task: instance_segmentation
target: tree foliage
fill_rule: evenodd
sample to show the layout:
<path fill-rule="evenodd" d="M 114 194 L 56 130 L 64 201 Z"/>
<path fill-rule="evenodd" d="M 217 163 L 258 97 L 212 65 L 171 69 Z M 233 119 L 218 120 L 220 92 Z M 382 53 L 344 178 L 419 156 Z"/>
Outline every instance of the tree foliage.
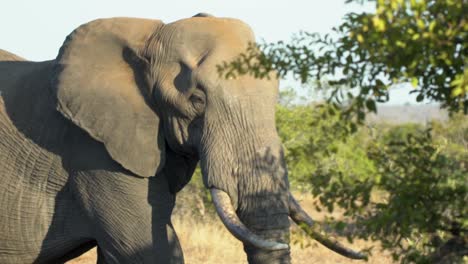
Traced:
<path fill-rule="evenodd" d="M 468 71 L 465 67 L 468 63 L 468 0 L 347 0 L 346 2 L 376 2 L 373 12 L 350 13 L 345 16 L 342 23 L 334 29 L 332 34 L 324 35 L 302 32 L 294 36 L 290 42 L 252 44 L 247 51 L 235 60 L 219 66 L 219 72 L 227 77 L 250 73 L 259 78 L 271 78 L 273 70 L 281 77 L 291 74 L 304 83 L 313 83 L 319 88 L 327 89 L 327 103 L 311 105 L 295 105 L 283 97 L 277 112 L 277 125 L 286 150 L 286 158 L 292 186 L 304 186 L 318 198 L 317 209 L 327 208 L 331 213 L 337 206 L 345 210 L 345 216 L 359 228 L 358 237 L 380 241 L 384 249 L 390 250 L 396 259 L 406 263 L 459 263 L 468 253 L 468 167 Z M 416 101 L 432 101 L 449 110 L 452 116 L 448 123 L 434 122 L 426 126 L 417 124 L 363 126 L 367 112 L 377 112 L 377 104 L 389 101 L 390 90 L 397 86 L 411 87 L 408 92 L 417 94 Z M 346 225 L 339 221 L 336 226 L 342 228 Z M 356 233 L 349 233 L 350 240 Z"/>
<path fill-rule="evenodd" d="M 468 11 L 468 0 L 376 0 L 375 12 L 351 13 L 346 15 L 342 24 L 335 28 L 333 34 L 324 36 L 303 32 L 297 35 L 288 43 L 281 41 L 276 43 L 253 45 L 235 61 L 227 62 L 219 67 L 220 72 L 228 76 L 232 75 L 250 73 L 258 77 L 267 77 L 272 70 L 276 70 L 281 77 L 291 73 L 303 82 L 314 80 L 321 86 L 331 90 L 328 100 L 333 103 L 347 106 L 345 113 L 347 117 L 353 116 L 362 121 L 367 111 L 376 112 L 376 102 L 385 102 L 389 100 L 389 91 L 392 87 L 410 82 L 415 88 L 408 92 L 417 93 L 417 101 L 427 100 L 438 102 L 452 112 L 463 111 L 468 113 L 468 71 L 465 67 L 468 63 L 468 19 L 466 15 Z M 367 2 L 363 0 L 355 2 Z"/>
<path fill-rule="evenodd" d="M 348 207 L 348 211 L 358 222 L 367 228 L 361 235 L 365 237 L 370 236 L 383 242 L 384 247 L 390 248 L 394 251 L 395 257 L 404 256 L 404 262 L 430 263 L 438 262 L 442 260 L 446 263 L 454 263 L 461 261 L 461 256 L 468 254 L 467 236 L 468 226 L 468 209 L 466 205 L 468 193 L 466 162 L 468 158 L 466 149 L 460 160 L 446 152 L 445 146 L 434 141 L 431 129 L 408 129 L 408 127 L 397 127 L 389 130 L 373 143 L 367 146 L 368 157 L 373 160 L 378 171 L 377 175 L 369 175 L 365 185 L 371 190 L 380 190 L 384 192 L 384 197 L 383 201 L 373 202 L 367 199 L 369 195 L 362 192 L 362 186 L 356 191 L 354 186 L 346 191 L 352 193 L 359 193 L 362 203 L 358 208 L 365 208 L 365 213 Z M 447 142 L 452 140 L 446 137 Z"/>
<path fill-rule="evenodd" d="M 463 115 L 454 115 L 448 123 L 434 122 L 427 126 L 416 124 L 389 125 L 381 124 L 360 127 L 356 133 L 349 134 L 344 122 L 336 113 L 332 105 L 298 105 L 289 104 L 277 106 L 277 125 L 285 147 L 290 179 L 294 188 L 300 186 L 319 198 L 316 205 L 319 210 L 325 208 L 332 212 L 337 206 L 345 210 L 345 216 L 359 228 L 357 233 L 348 233 L 351 240 L 353 236 L 380 241 L 384 249 L 390 250 L 396 259 L 400 259 L 404 263 L 432 263 L 436 262 L 455 263 L 462 261 L 462 256 L 468 254 L 468 208 L 465 204 L 468 200 L 468 173 L 467 169 L 468 153 L 468 118 Z M 336 227 L 345 228 L 344 222 L 337 222 Z"/>
<path fill-rule="evenodd" d="M 281 137 L 286 153 L 286 161 L 288 165 L 289 176 L 294 186 L 310 186 L 310 175 L 317 175 L 321 172 L 328 171 L 333 168 L 350 172 L 355 170 L 371 174 L 374 172 L 364 150 L 355 147 L 359 142 L 353 139 L 360 135 L 350 136 L 349 133 L 350 127 L 357 128 L 353 122 L 344 122 L 340 116 L 341 112 L 333 106 L 328 104 L 298 104 L 290 103 L 291 99 L 285 100 L 284 98 L 294 97 L 296 93 L 291 89 L 281 92 L 280 99 L 282 103 L 278 104 L 276 114 L 276 121 L 280 137 Z M 321 185 L 326 185 L 324 181 Z M 348 163 L 350 160 L 352 164 Z"/>

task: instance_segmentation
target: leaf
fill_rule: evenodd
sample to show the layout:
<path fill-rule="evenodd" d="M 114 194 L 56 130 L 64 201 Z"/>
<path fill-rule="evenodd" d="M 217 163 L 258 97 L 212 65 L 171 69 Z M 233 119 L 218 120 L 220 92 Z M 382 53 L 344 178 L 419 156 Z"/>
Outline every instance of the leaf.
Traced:
<path fill-rule="evenodd" d="M 418 28 L 422 30 L 425 29 L 425 24 L 423 20 L 421 19 L 417 19 L 417 24 Z"/>
<path fill-rule="evenodd" d="M 437 24 L 436 20 L 434 20 L 430 22 L 429 26 L 429 30 L 430 32 L 434 32 L 434 30 Z"/>
<path fill-rule="evenodd" d="M 420 94 L 417 95 L 416 100 L 418 102 L 420 102 L 424 100 L 424 95 L 420 93 Z"/>
<path fill-rule="evenodd" d="M 364 36 L 363 38 L 362 34 L 358 34 L 357 37 L 357 39 L 359 43 L 363 43 L 364 41 Z"/>
<path fill-rule="evenodd" d="M 466 69 L 464 73 L 465 74 L 461 74 L 457 75 L 456 76 L 452 82 L 450 84 L 453 88 L 451 94 L 452 97 L 455 97 L 467 94 L 468 92 L 468 69 Z"/>
<path fill-rule="evenodd" d="M 375 113 L 377 112 L 376 105 L 375 101 L 371 99 L 368 99 L 366 102 L 366 106 L 368 110 Z"/>
<path fill-rule="evenodd" d="M 451 95 L 453 97 L 461 96 L 462 94 L 466 94 L 468 90 L 468 85 L 464 87 L 462 86 L 458 86 L 452 90 Z"/>
<path fill-rule="evenodd" d="M 397 46 L 403 48 L 405 48 L 406 47 L 406 43 L 400 40 L 397 40 L 396 43 Z"/>
<path fill-rule="evenodd" d="M 379 33 L 380 32 L 384 32 L 386 29 L 385 21 L 377 16 L 374 16 L 372 19 L 373 25 Z"/>

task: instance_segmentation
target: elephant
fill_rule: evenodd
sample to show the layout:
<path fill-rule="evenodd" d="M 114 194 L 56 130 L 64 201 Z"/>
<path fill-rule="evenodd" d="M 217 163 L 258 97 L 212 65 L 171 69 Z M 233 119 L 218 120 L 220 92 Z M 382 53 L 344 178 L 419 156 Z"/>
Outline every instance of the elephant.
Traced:
<path fill-rule="evenodd" d="M 228 230 L 242 242 L 249 263 L 290 263 L 289 231 L 291 219 L 307 230 L 317 240 L 331 249 L 347 257 L 361 259 L 365 257 L 362 253 L 352 251 L 317 231 L 317 227 L 291 194 L 283 150 L 275 125 L 275 106 L 278 94 L 279 81 L 276 77 L 257 79 L 249 74 L 226 79 L 217 72 L 217 65 L 238 57 L 255 39 L 250 27 L 240 20 L 201 14 L 166 24 L 159 20 L 120 17 L 95 20 L 82 25 L 67 36 L 55 60 L 32 62 L 0 49 L 0 263 L 62 263 L 74 258 L 96 246 L 98 250 L 98 263 L 184 263 L 183 253 L 171 221 L 171 216 L 177 193 L 189 182 L 197 164 L 201 166 L 204 186 L 210 190 L 217 213 Z"/>

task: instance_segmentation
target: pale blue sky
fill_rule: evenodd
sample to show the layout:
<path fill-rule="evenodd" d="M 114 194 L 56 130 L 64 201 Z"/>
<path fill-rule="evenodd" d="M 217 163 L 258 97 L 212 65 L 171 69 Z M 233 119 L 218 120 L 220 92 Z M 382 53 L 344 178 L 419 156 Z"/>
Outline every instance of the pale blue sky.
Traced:
<path fill-rule="evenodd" d="M 210 0 L 186 1 L 178 0 L 163 1 L 157 0 L 79 0 L 75 1 L 55 0 L 10 0 L 2 4 L 2 9 L 0 17 L 0 48 L 7 50 L 31 60 L 45 60 L 55 58 L 62 43 L 67 35 L 78 26 L 96 18 L 122 16 L 160 19 L 167 23 L 202 12 L 210 13 L 216 16 L 238 18 L 246 22 L 253 28 L 258 40 L 274 41 L 281 40 L 289 40 L 292 34 L 302 30 L 313 32 L 326 33 L 331 32 L 332 27 L 339 25 L 344 14 L 352 10 L 359 11 L 365 8 L 359 5 L 344 5 L 345 0 L 292 0 L 286 1 L 264 0 L 234 0 L 230 1 Z M 298 85 L 288 79 L 283 85 Z M 397 102 L 404 103 L 405 98 L 400 98 Z M 367 9 L 373 8 L 367 5 Z"/>

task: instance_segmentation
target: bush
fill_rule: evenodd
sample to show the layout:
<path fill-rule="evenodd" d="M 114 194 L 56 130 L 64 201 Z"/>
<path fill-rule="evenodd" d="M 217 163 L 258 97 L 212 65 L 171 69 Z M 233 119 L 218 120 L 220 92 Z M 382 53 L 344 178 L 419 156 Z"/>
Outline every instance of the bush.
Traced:
<path fill-rule="evenodd" d="M 283 100 L 283 105 L 279 105 L 277 111 L 277 124 L 280 136 L 283 140 L 292 188 L 310 191 L 315 196 L 319 198 L 316 203 L 317 209 L 326 208 L 330 213 L 338 206 L 344 210 L 347 221 L 353 221 L 360 234 L 348 233 L 350 241 L 354 236 L 380 241 L 383 248 L 392 252 L 395 260 L 400 260 L 404 263 L 432 263 L 436 262 L 453 263 L 461 262 L 463 258 L 468 252 L 468 208 L 465 203 L 468 199 L 467 167 L 468 155 L 468 118 L 463 114 L 453 115 L 447 123 L 432 122 L 428 125 L 412 124 L 393 125 L 378 123 L 373 126 L 362 126 L 353 133 L 349 133 L 351 123 L 347 123 L 341 118 L 339 109 L 329 104 L 293 105 L 291 100 Z M 345 228 L 344 222 L 335 222 L 337 228 Z"/>

